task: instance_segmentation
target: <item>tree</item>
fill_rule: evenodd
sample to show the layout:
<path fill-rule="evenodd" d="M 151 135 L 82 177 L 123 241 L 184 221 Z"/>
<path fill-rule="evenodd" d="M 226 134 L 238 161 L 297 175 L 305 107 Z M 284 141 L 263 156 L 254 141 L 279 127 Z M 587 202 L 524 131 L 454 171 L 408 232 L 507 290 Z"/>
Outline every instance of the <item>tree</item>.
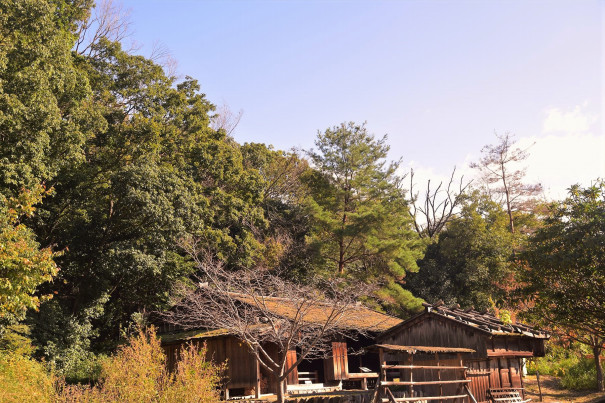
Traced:
<path fill-rule="evenodd" d="M 522 272 L 523 279 L 527 285 L 523 291 L 529 302 L 530 314 L 541 320 L 555 331 L 589 346 L 593 349 L 597 373 L 597 384 L 600 391 L 604 391 L 603 373 L 600 363 L 600 354 L 605 346 L 605 182 L 599 181 L 592 186 L 585 188 L 575 185 L 570 188 L 568 197 L 564 201 L 553 203 L 543 224 L 530 238 L 528 248 L 522 255 L 526 266 Z"/>
<path fill-rule="evenodd" d="M 2 41 L 0 48 L 0 157 L 0 192 L 8 197 L 15 196 L 24 188 L 33 189 L 43 183 L 52 181 L 59 171 L 74 162 L 84 160 L 84 143 L 91 137 L 90 117 L 96 115 L 88 100 L 90 89 L 86 76 L 79 71 L 72 56 L 73 36 L 71 32 L 77 22 L 85 13 L 88 1 L 34 0 L 13 1 L 1 0 L 0 5 L 0 37 Z"/>
<path fill-rule="evenodd" d="M 112 42 L 121 42 L 131 34 L 130 10 L 124 10 L 121 4 L 117 4 L 112 0 L 101 0 L 94 5 L 94 9 L 89 9 L 85 18 L 81 19 L 77 25 L 77 38 L 75 42 L 74 49 L 77 54 L 92 57 L 96 56 L 96 46 L 103 38 Z"/>
<path fill-rule="evenodd" d="M 471 168 L 477 168 L 482 175 L 487 187 L 488 193 L 501 197 L 502 203 L 505 207 L 509 218 L 509 226 L 511 233 L 515 232 L 515 211 L 527 211 L 532 204 L 533 200 L 542 190 L 541 184 L 526 184 L 523 180 L 525 176 L 525 168 L 520 169 L 516 166 L 528 158 L 528 152 L 515 146 L 514 137 L 508 133 L 502 135 L 496 134 L 499 143 L 495 145 L 485 145 L 481 151 L 483 155 L 479 161 L 471 164 Z M 495 184 L 495 188 L 490 186 Z"/>
<path fill-rule="evenodd" d="M 188 239 L 183 244 L 199 269 L 198 285 L 193 287 L 182 283 L 175 295 L 175 304 L 171 310 L 160 315 L 165 321 L 185 329 L 199 328 L 224 329 L 244 342 L 261 365 L 276 378 L 278 386 L 278 402 L 285 402 L 286 380 L 288 374 L 298 366 L 302 360 L 324 355 L 330 351 L 330 341 L 337 336 L 355 337 L 347 323 L 359 316 L 358 298 L 367 295 L 368 286 L 342 287 L 343 282 L 338 280 L 321 282 L 321 290 L 313 285 L 300 285 L 285 280 L 275 272 L 261 267 L 245 268 L 235 271 L 228 270 L 195 240 Z M 296 350 L 298 359 L 288 366 L 287 351 Z M 369 323 L 367 329 L 359 328 L 354 331 L 358 334 L 363 334 L 379 325 Z M 273 347 L 277 348 L 277 355 L 270 353 Z M 276 304 L 281 308 L 276 310 Z"/>
<path fill-rule="evenodd" d="M 447 223 L 454 215 L 457 208 L 464 197 L 464 193 L 472 181 L 464 183 L 464 176 L 460 176 L 460 181 L 458 186 L 458 190 L 452 189 L 456 168 L 454 167 L 449 181 L 446 188 L 442 189 L 443 183 L 442 181 L 435 189 L 431 189 L 431 179 L 427 181 L 426 189 L 424 193 L 423 202 L 419 203 L 419 194 L 414 192 L 414 170 L 412 169 L 410 173 L 410 214 L 413 219 L 414 227 L 420 237 L 434 238 L 445 228 Z"/>
<path fill-rule="evenodd" d="M 362 278 L 368 281 L 381 281 L 386 284 L 383 296 L 393 307 L 417 309 L 420 303 L 400 286 L 406 272 L 417 270 L 416 259 L 421 256 L 420 242 L 412 227 L 404 192 L 400 186 L 400 179 L 396 174 L 400 162 L 385 162 L 389 148 L 386 142 L 386 136 L 378 140 L 368 133 L 365 124 L 357 125 L 351 122 L 342 124 L 318 134 L 316 142 L 317 150 L 309 152 L 316 173 L 308 179 L 311 195 L 309 202 L 314 228 L 310 239 L 324 261 L 328 272 Z"/>
<path fill-rule="evenodd" d="M 436 242 L 429 245 L 423 258 L 418 261 L 419 271 L 411 275 L 408 281 L 409 288 L 416 295 L 428 301 L 443 300 L 447 305 L 459 304 L 465 308 L 472 307 L 479 310 L 490 309 L 497 303 L 505 300 L 507 291 L 504 285 L 509 283 L 513 270 L 511 259 L 514 245 L 514 236 L 508 229 L 507 215 L 498 204 L 490 200 L 487 196 L 476 191 L 464 199 L 459 215 L 451 219 L 446 229 L 441 232 Z"/>
<path fill-rule="evenodd" d="M 89 100 L 98 115 L 88 126 L 94 134 L 82 144 L 84 158 L 70 161 L 54 175 L 55 195 L 47 198 L 32 226 L 43 245 L 55 245 L 66 252 L 56 260 L 62 269 L 56 282 L 43 287 L 44 292 L 56 293 L 57 298 L 41 307 L 40 313 L 31 313 L 32 335 L 47 361 L 62 362 L 72 351 L 91 348 L 97 351 L 111 351 L 121 339 L 121 330 L 129 325 L 134 313 L 159 309 L 167 303 L 169 291 L 174 283 L 192 273 L 193 267 L 176 244 L 186 234 L 192 233 L 202 238 L 231 265 L 249 264 L 263 255 L 264 247 L 256 231 L 267 226 L 262 207 L 262 180 L 257 172 L 244 166 L 240 146 L 223 133 L 210 128 L 210 114 L 214 107 L 205 97 L 196 81 L 189 78 L 177 83 L 173 77 L 167 77 L 162 68 L 150 60 L 124 51 L 119 44 L 102 39 L 94 45 L 96 57 L 74 56 L 81 71 L 88 79 L 93 96 Z"/>
<path fill-rule="evenodd" d="M 20 220 L 25 216 L 31 216 L 35 210 L 34 205 L 40 202 L 45 191 L 41 186 L 32 191 L 24 190 L 18 197 L 6 198 L 0 194 L 0 334 L 5 325 L 24 319 L 27 308 L 37 309 L 40 303 L 40 297 L 36 294 L 36 290 L 39 285 L 52 279 L 57 274 L 58 269 L 53 259 L 57 255 L 48 248 L 41 249 L 32 230 L 24 225 Z"/>
<path fill-rule="evenodd" d="M 312 272 L 313 259 L 314 255 L 306 240 L 311 230 L 311 224 L 308 213 L 305 208 L 304 202 L 309 192 L 304 182 L 305 177 L 312 174 L 312 170 L 306 160 L 300 157 L 296 151 L 287 152 L 275 150 L 270 146 L 256 143 L 247 143 L 242 146 L 242 153 L 245 166 L 258 172 L 263 181 L 263 200 L 262 205 L 269 225 L 259 233 L 265 246 L 264 263 L 267 267 L 287 267 L 286 275 L 292 280 L 305 281 L 306 275 Z"/>

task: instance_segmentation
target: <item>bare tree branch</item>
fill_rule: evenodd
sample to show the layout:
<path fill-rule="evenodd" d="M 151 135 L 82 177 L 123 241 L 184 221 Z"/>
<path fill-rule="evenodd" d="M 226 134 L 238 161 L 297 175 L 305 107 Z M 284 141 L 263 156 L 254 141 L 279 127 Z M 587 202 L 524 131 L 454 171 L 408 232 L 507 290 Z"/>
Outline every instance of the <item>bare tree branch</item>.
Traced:
<path fill-rule="evenodd" d="M 230 271 L 207 251 L 200 247 L 199 241 L 190 239 L 183 242 L 182 246 L 193 259 L 199 271 L 196 286 L 181 284 L 175 289 L 173 310 L 160 314 L 164 321 L 184 329 L 201 328 L 222 329 L 246 343 L 261 365 L 273 374 L 282 385 L 289 373 L 304 359 L 323 357 L 331 351 L 331 341 L 338 336 L 353 338 L 376 329 L 381 323 L 368 323 L 366 327 L 360 325 L 360 312 L 366 310 L 357 303 L 358 299 L 371 294 L 371 287 L 358 284 L 347 287 L 343 280 L 319 281 L 312 285 L 295 284 L 284 280 L 274 272 L 260 267 Z M 298 358 L 294 364 L 287 366 L 287 352 L 297 350 Z M 267 346 L 277 346 L 279 353 L 276 357 L 268 350 Z"/>
<path fill-rule="evenodd" d="M 211 120 L 211 127 L 215 130 L 224 130 L 229 137 L 239 124 L 243 115 L 243 110 L 240 109 L 238 112 L 233 112 L 226 103 L 216 108 L 216 113 Z"/>
<path fill-rule="evenodd" d="M 95 45 L 103 38 L 113 42 L 121 42 L 132 34 L 131 27 L 132 23 L 130 19 L 131 10 L 125 10 L 121 4 L 112 0 L 101 0 L 95 6 L 88 19 L 81 22 L 78 28 L 76 43 L 74 49 L 77 54 L 93 57 Z"/>
<path fill-rule="evenodd" d="M 485 145 L 481 151 L 483 155 L 478 162 L 469 164 L 471 168 L 477 169 L 480 173 L 490 196 L 500 196 L 501 200 L 495 200 L 504 205 L 508 212 L 510 232 L 515 233 L 514 220 L 514 211 L 522 211 L 530 209 L 536 196 L 542 192 L 542 184 L 527 184 L 523 182 L 527 168 L 515 169 L 514 165 L 526 160 L 529 156 L 528 148 L 524 149 L 515 146 L 514 136 L 507 132 L 502 135 L 496 133 L 499 143 L 495 145 Z"/>
<path fill-rule="evenodd" d="M 415 192 L 414 185 L 414 169 L 410 170 L 410 205 L 409 212 L 413 220 L 415 229 L 420 236 L 432 238 L 439 234 L 445 227 L 447 223 L 455 213 L 455 209 L 459 205 L 466 190 L 472 181 L 464 182 L 464 175 L 461 176 L 456 191 L 453 187 L 455 180 L 456 167 L 454 167 L 446 188 L 442 190 L 443 182 L 440 182 L 436 189 L 431 189 L 431 179 L 427 181 L 426 189 L 423 196 L 423 201 L 419 203 L 419 192 Z"/>

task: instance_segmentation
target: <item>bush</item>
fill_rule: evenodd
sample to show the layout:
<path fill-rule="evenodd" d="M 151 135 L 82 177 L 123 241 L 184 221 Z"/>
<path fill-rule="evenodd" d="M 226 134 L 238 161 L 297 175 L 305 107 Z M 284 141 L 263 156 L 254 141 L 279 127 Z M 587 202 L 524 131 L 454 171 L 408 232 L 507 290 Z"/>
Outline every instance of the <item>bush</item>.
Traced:
<path fill-rule="evenodd" d="M 579 390 L 586 389 L 596 389 L 597 385 L 596 378 L 596 367 L 594 359 L 581 358 L 575 363 L 566 369 L 566 370 L 561 376 L 561 384 L 562 388 Z"/>
<path fill-rule="evenodd" d="M 129 344 L 120 348 L 116 355 L 102 361 L 100 379 L 98 385 L 93 387 L 87 387 L 79 385 L 61 385 L 59 401 L 67 403 L 86 402 L 94 403 L 109 402 L 180 402 L 213 403 L 219 401 L 218 386 L 222 369 L 205 360 L 205 348 L 200 349 L 194 345 L 190 345 L 181 351 L 181 358 L 174 373 L 167 372 L 166 357 L 153 328 L 146 331 L 140 331 L 137 336 L 131 338 Z"/>
<path fill-rule="evenodd" d="M 44 364 L 22 355 L 11 353 L 0 353 L 0 402 L 6 403 L 39 402 L 50 402 L 54 401 L 55 391 L 55 379 L 47 370 Z"/>
<path fill-rule="evenodd" d="M 580 390 L 585 389 L 596 389 L 596 369 L 594 359 L 583 358 L 587 352 L 585 346 L 573 343 L 568 346 L 562 346 L 552 343 L 548 348 L 545 357 L 536 359 L 528 363 L 528 374 L 535 374 L 538 370 L 540 374 L 555 376 L 560 378 L 562 387 L 566 389 Z"/>

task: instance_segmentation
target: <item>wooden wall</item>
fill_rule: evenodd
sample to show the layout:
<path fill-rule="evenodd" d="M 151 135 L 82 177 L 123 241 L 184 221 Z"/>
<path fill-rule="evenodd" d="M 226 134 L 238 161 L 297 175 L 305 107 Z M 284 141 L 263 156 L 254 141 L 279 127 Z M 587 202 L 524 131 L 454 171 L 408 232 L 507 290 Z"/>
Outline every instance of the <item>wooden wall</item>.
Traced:
<path fill-rule="evenodd" d="M 349 378 L 348 365 L 348 360 L 347 343 L 343 340 L 338 342 L 332 342 L 332 353 L 330 357 L 324 360 L 324 373 L 326 381 L 345 380 Z"/>
<path fill-rule="evenodd" d="M 479 359 L 487 357 L 487 343 L 489 340 L 489 335 L 471 329 L 447 319 L 432 315 L 426 315 L 415 325 L 399 329 L 395 332 L 379 337 L 379 343 L 412 346 L 416 345 L 421 346 L 438 346 L 443 347 L 466 348 L 474 349 L 476 353 L 463 355 L 467 359 Z"/>
<path fill-rule="evenodd" d="M 193 343 L 200 345 L 206 344 L 206 358 L 220 364 L 227 361 L 226 375 L 228 388 L 243 388 L 248 390 L 256 387 L 257 373 L 257 367 L 255 358 L 246 345 L 236 338 L 229 336 L 211 338 L 199 341 L 193 341 Z M 183 342 L 163 346 L 168 359 L 168 366 L 170 370 L 174 370 L 178 359 L 178 351 L 187 344 Z"/>

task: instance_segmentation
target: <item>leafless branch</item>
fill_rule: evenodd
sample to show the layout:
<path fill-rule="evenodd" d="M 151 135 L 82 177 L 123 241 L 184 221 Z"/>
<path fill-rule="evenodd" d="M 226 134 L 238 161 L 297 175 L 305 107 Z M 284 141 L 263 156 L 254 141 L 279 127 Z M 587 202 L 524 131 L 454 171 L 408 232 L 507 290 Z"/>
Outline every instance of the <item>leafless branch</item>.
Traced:
<path fill-rule="evenodd" d="M 96 5 L 89 18 L 81 22 L 77 34 L 78 38 L 75 45 L 74 49 L 78 54 L 88 56 L 94 56 L 94 50 L 95 46 L 103 37 L 113 42 L 121 42 L 132 34 L 131 27 L 130 10 L 125 10 L 122 5 L 112 0 L 101 0 Z"/>
<path fill-rule="evenodd" d="M 230 136 L 239 124 L 243 115 L 243 110 L 240 109 L 238 112 L 233 112 L 227 104 L 223 104 L 217 108 L 216 113 L 212 118 L 211 123 L 211 127 L 215 130 L 221 129 L 225 131 L 228 136 Z"/>
<path fill-rule="evenodd" d="M 246 343 L 261 365 L 272 373 L 281 383 L 301 360 L 325 356 L 331 349 L 330 341 L 339 336 L 352 338 L 370 331 L 379 324 L 369 324 L 367 328 L 351 328 L 351 322 L 358 322 L 360 309 L 358 299 L 371 293 L 370 287 L 359 285 L 346 287 L 343 280 L 335 280 L 307 285 L 296 284 L 286 281 L 273 271 L 258 267 L 233 271 L 227 270 L 222 263 L 202 247 L 199 241 L 190 238 L 181 244 L 194 261 L 199 271 L 195 287 L 182 283 L 175 289 L 173 309 L 162 314 L 163 319 L 168 323 L 184 329 L 201 328 L 222 329 Z M 297 350 L 298 361 L 288 367 L 286 357 L 289 350 Z M 277 356 L 271 354 L 267 346 L 277 346 L 279 352 Z"/>
<path fill-rule="evenodd" d="M 442 190 L 443 182 L 440 182 L 436 189 L 431 189 L 431 180 L 428 179 L 422 202 L 419 202 L 419 192 L 415 192 L 414 185 L 414 170 L 410 170 L 410 194 L 411 200 L 409 212 L 413 219 L 415 229 L 421 237 L 426 237 L 433 238 L 442 231 L 455 212 L 456 207 L 459 205 L 464 193 L 472 181 L 464 182 L 464 175 L 461 176 L 456 191 L 453 187 L 455 180 L 456 167 L 454 167 L 446 188 Z"/>
<path fill-rule="evenodd" d="M 510 232 L 515 232 L 513 212 L 530 209 L 536 196 L 542 192 L 542 184 L 527 184 L 523 182 L 526 172 L 526 168 L 516 169 L 513 165 L 523 162 L 529 157 L 528 148 L 524 149 L 515 146 L 516 142 L 513 135 L 507 133 L 500 135 L 496 133 L 499 144 L 484 146 L 481 151 L 483 155 L 478 162 L 471 163 L 470 167 L 478 170 L 489 194 L 500 199 L 496 201 L 504 205 L 509 216 Z"/>

